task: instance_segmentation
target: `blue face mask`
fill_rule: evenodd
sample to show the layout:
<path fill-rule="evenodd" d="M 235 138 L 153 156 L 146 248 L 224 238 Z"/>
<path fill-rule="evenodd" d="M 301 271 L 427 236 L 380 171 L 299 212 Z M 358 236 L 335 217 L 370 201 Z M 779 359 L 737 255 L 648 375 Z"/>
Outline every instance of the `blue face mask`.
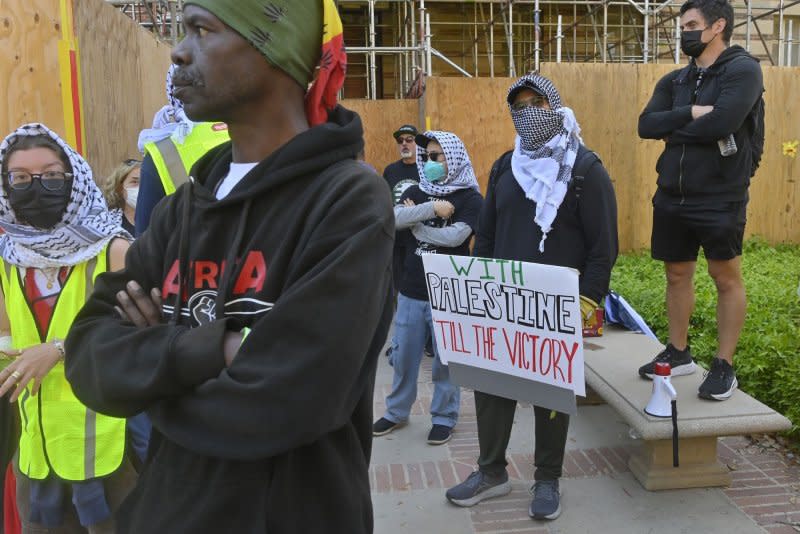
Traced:
<path fill-rule="evenodd" d="M 442 180 L 445 176 L 444 165 L 440 163 L 429 160 L 425 163 L 424 168 L 424 178 L 430 182 L 437 182 Z"/>

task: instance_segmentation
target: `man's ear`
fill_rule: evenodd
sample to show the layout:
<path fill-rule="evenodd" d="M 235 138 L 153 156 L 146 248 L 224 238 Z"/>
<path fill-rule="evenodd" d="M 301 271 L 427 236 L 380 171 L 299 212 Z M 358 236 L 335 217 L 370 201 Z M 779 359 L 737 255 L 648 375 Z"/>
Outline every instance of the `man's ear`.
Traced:
<path fill-rule="evenodd" d="M 722 34 L 724 31 L 726 27 L 727 23 L 726 19 L 722 18 L 720 18 L 716 20 L 712 26 L 713 31 L 717 34 Z"/>

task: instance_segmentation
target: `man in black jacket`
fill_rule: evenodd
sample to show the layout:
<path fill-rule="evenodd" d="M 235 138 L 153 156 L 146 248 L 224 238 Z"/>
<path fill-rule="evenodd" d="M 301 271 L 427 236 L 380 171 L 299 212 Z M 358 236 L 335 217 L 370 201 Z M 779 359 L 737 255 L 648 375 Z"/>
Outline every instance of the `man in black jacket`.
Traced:
<path fill-rule="evenodd" d="M 518 136 L 513 153 L 504 155 L 494 164 L 478 228 L 473 255 L 480 257 L 516 260 L 568 267 L 578 269 L 582 309 L 593 310 L 608 291 L 610 275 L 618 253 L 616 200 L 610 179 L 599 159 L 582 146 L 579 127 L 572 110 L 562 105 L 558 91 L 548 79 L 538 75 L 527 75 L 518 80 L 509 90 L 508 103 Z M 506 451 L 514 419 L 517 401 L 475 391 L 475 397 L 480 449 L 479 470 L 445 493 L 449 501 L 460 506 L 471 506 L 485 499 L 507 494 L 511 489 L 506 470 Z M 561 511 L 559 487 L 570 416 L 535 406 L 535 482 L 529 516 L 538 519 L 556 519 Z M 575 169 L 587 169 L 577 176 Z M 585 158 L 592 158 L 587 166 Z"/>
<path fill-rule="evenodd" d="M 717 307 L 718 351 L 699 390 L 699 397 L 720 401 L 729 398 L 738 385 L 732 365 L 734 353 L 745 317 L 746 298 L 741 273 L 741 257 L 750 179 L 761 153 L 750 143 L 756 124 L 753 111 L 763 91 L 762 73 L 758 61 L 739 46 L 729 46 L 733 25 L 733 9 L 726 0 L 689 0 L 681 6 L 682 50 L 692 58 L 688 66 L 664 76 L 658 83 L 651 99 L 639 118 L 639 135 L 643 138 L 664 140 L 665 148 L 657 163 L 658 187 L 653 200 L 652 258 L 664 261 L 667 281 L 666 306 L 669 328 L 667 347 L 650 362 L 639 369 L 640 376 L 651 379 L 657 362 L 670 362 L 673 376 L 691 374 L 696 368 L 688 344 L 688 327 L 695 300 L 693 281 L 699 247 L 703 247 L 710 275 L 716 284 L 718 298 Z"/>
<path fill-rule="evenodd" d="M 371 444 L 372 402 L 377 359 L 391 323 L 391 260 L 394 226 L 390 194 L 384 181 L 355 160 L 364 143 L 359 115 L 333 104 L 344 77 L 341 23 L 332 0 L 276 0 L 267 4 L 253 0 L 186 0 L 183 15 L 186 36 L 173 50 L 176 92 L 191 120 L 227 122 L 231 139 L 202 157 L 191 171 L 192 179 L 156 206 L 149 229 L 130 249 L 123 272 L 98 278 L 94 292 L 74 324 L 66 343 L 67 376 L 78 398 L 97 411 L 123 416 L 145 410 L 153 422 L 153 435 L 139 483 L 120 509 L 117 524 L 121 533 L 372 533 L 373 521 L 368 472 Z"/>

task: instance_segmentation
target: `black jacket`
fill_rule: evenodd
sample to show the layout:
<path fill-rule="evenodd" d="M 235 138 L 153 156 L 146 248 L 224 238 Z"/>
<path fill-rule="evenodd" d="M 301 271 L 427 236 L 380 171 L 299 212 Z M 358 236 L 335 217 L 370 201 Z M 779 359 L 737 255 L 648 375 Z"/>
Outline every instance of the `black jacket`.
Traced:
<path fill-rule="evenodd" d="M 194 183 L 187 183 L 157 206 L 149 230 L 130 247 L 124 271 L 100 276 L 94 293 L 75 321 L 66 343 L 67 375 L 78 397 L 96 411 L 124 417 L 145 410 L 153 421 L 154 434 L 140 481 L 119 512 L 117 523 L 124 533 L 365 533 L 373 531 L 368 466 L 371 448 L 372 403 L 377 357 L 389 329 L 392 311 L 390 270 L 394 232 L 392 205 L 386 182 L 353 159 L 363 143 L 361 121 L 356 114 L 337 107 L 329 122 L 298 135 L 247 174 L 226 198 L 216 201 L 213 190 L 226 174 L 232 156 L 229 142 L 208 153 L 193 168 Z M 115 295 L 131 278 L 147 289 L 161 287 L 168 324 L 138 330 L 114 313 Z M 225 332 L 251 327 L 230 368 L 226 368 L 221 351 Z"/>
<path fill-rule="evenodd" d="M 740 201 L 746 199 L 751 174 L 752 150 L 750 143 L 751 124 L 747 117 L 763 91 L 762 73 L 758 60 L 737 45 L 726 49 L 704 75 L 698 89 L 697 82 L 700 72 L 693 60 L 687 67 L 669 73 L 659 81 L 651 99 L 640 116 L 638 126 L 639 136 L 648 139 L 666 139 L 666 146 L 656 165 L 658 176 L 658 196 L 688 203 L 702 202 L 710 198 L 720 201 Z M 734 156 L 722 157 L 717 142 L 733 132 L 738 150 Z M 714 105 L 713 111 L 694 121 L 690 110 L 693 105 Z"/>
<path fill-rule="evenodd" d="M 544 245 L 544 253 L 539 252 L 539 245 L 542 235 L 541 229 L 535 224 L 536 204 L 527 198 L 515 178 L 511 167 L 502 165 L 502 158 L 492 167 L 501 172 L 490 179 L 479 222 L 473 252 L 473 256 L 530 262 L 575 268 L 580 271 L 579 284 L 580 294 L 599 302 L 608 292 L 611 271 L 618 253 L 617 210 L 614 190 L 606 170 L 597 158 L 579 184 L 573 181 L 558 211 Z M 582 146 L 578 159 L 586 149 Z"/>

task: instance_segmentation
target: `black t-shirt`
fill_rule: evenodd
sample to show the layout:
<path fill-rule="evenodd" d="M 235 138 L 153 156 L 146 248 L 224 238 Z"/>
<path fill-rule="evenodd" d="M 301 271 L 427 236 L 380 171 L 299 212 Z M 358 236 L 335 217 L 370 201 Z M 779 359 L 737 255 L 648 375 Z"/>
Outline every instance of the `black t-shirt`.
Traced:
<path fill-rule="evenodd" d="M 384 179 L 386 180 L 392 192 L 393 200 L 395 205 L 399 203 L 403 194 L 410 186 L 418 184 L 420 179 L 416 163 L 406 164 L 401 159 L 385 167 L 383 174 Z"/>
<path fill-rule="evenodd" d="M 440 254 L 470 256 L 469 237 L 456 247 L 440 247 L 430 243 L 418 241 L 411 231 L 403 232 L 404 242 L 404 250 L 403 275 L 399 290 L 404 296 L 420 300 L 428 300 L 423 264 L 421 254 Z M 452 217 L 446 220 L 438 217 L 425 221 L 421 224 L 437 228 L 442 228 L 458 222 L 466 223 L 475 232 L 483 202 L 483 198 L 479 192 L 473 189 L 463 189 L 442 197 L 429 196 L 416 185 L 407 189 L 401 198 L 401 202 L 408 198 L 418 205 L 434 200 L 446 200 L 452 203 L 455 209 Z"/>

